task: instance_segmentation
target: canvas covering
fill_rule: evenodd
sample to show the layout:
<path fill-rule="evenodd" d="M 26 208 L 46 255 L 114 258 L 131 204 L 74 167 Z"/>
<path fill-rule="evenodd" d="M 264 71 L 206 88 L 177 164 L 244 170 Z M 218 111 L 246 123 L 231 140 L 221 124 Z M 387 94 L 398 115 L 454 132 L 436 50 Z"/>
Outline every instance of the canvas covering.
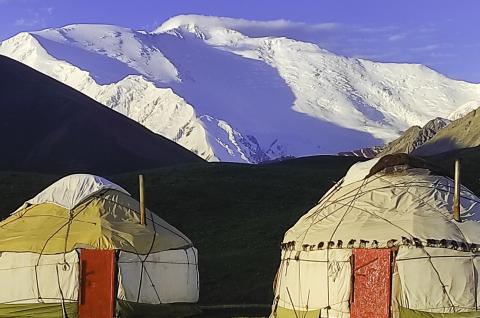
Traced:
<path fill-rule="evenodd" d="M 480 288 L 480 283 L 477 276 L 480 269 L 480 254 L 449 249 L 425 247 L 421 248 L 403 246 L 399 248 L 396 260 L 399 278 L 399 293 L 397 301 L 400 307 L 407 308 L 412 310 L 436 313 L 450 313 L 469 312 L 478 310 L 478 305 L 480 301 L 480 296 L 477 292 Z"/>
<path fill-rule="evenodd" d="M 120 252 L 118 262 L 118 277 L 119 285 L 117 298 L 125 301 L 153 304 L 171 303 L 173 302 L 194 303 L 198 301 L 199 295 L 199 284 L 197 251 L 194 247 L 184 250 L 172 250 L 149 254 L 148 256 L 139 255 L 132 253 L 124 252 Z"/>
<path fill-rule="evenodd" d="M 471 244 L 480 244 L 480 236 L 478 232 L 478 222 L 480 218 L 480 200 L 470 191 L 462 186 L 460 205 L 463 223 L 454 222 L 452 216 L 454 182 L 447 177 L 432 175 L 426 169 L 409 169 L 397 174 L 385 175 L 380 173 L 368 178 L 343 185 L 342 181 L 325 195 L 318 204 L 303 216 L 285 235 L 284 243 L 295 242 L 300 250 L 304 244 L 317 246 L 321 242 L 333 241 L 337 244 L 339 240 L 347 244 L 353 239 L 357 245 L 363 240 L 372 243 L 376 241 L 378 247 L 388 247 L 388 241 L 395 240 L 394 244 L 400 244 L 403 238 L 416 238 L 426 244 L 428 239 L 447 240 Z"/>
<path fill-rule="evenodd" d="M 153 253 L 171 249 L 188 248 L 193 244 L 185 235 L 150 211 L 146 209 L 146 227 L 140 224 L 139 206 L 138 202 L 125 193 L 111 189 L 107 189 L 102 192 L 92 196 L 70 210 L 53 203 L 41 203 L 34 205 L 25 204 L 12 215 L 0 223 L 0 251 L 19 252 L 29 252 L 47 254 L 54 254 L 68 252 L 78 248 L 111 249 L 121 250 L 139 254 Z"/>
<path fill-rule="evenodd" d="M 113 189 L 126 194 L 129 195 L 127 191 L 121 187 L 104 178 L 98 176 L 85 174 L 75 174 L 59 180 L 39 193 L 33 198 L 27 201 L 28 204 L 33 205 L 43 203 L 53 203 L 61 206 L 67 209 L 71 209 L 93 194 L 105 189 Z"/>
<path fill-rule="evenodd" d="M 284 251 L 282 254 L 282 259 L 277 276 L 276 289 L 276 305 L 282 308 L 290 310 L 292 314 L 296 311 L 302 311 L 307 312 L 312 311 L 328 313 L 325 309 L 330 306 L 330 317 L 342 317 L 342 313 L 349 313 L 350 283 L 351 270 L 350 259 L 352 251 L 347 249 L 337 249 L 339 250 L 306 252 Z M 329 286 L 328 292 L 324 289 Z"/>
<path fill-rule="evenodd" d="M 0 318 L 33 318 L 31 317 L 40 318 L 76 318 L 78 313 L 78 305 L 75 301 L 63 304 L 55 303 L 42 303 L 20 304 L 0 304 Z"/>
<path fill-rule="evenodd" d="M 6 219 L 0 222 L 0 280 L 2 284 L 0 291 L 0 317 L 12 317 L 12 312 L 19 317 L 62 317 L 62 311 L 70 312 L 69 318 L 76 316 L 79 287 L 79 249 L 118 250 L 118 298 L 126 308 L 135 308 L 140 305 L 154 311 L 159 309 L 147 306 L 198 302 L 198 253 L 188 237 L 147 209 L 146 214 L 146 225 L 140 225 L 139 203 L 130 196 L 127 191 L 103 178 L 87 175 L 73 175 L 61 179 L 24 204 Z M 169 306 L 168 311 L 174 311 L 178 307 L 181 312 L 187 312 L 187 306 Z"/>
<path fill-rule="evenodd" d="M 2 283 L 2 288 L 0 291 L 0 304 L 7 304 L 43 303 L 44 302 L 51 303 L 70 302 L 75 302 L 78 298 L 78 253 L 75 251 L 64 254 L 42 255 L 34 253 L 20 253 L 4 252 L 0 253 L 0 280 Z M 10 286 L 28 286 L 28 288 L 7 288 Z"/>
<path fill-rule="evenodd" d="M 275 299 L 272 308 L 272 317 L 296 317 L 301 313 L 318 313 L 317 317 L 350 317 L 349 302 L 352 275 L 350 257 L 353 248 L 391 248 L 397 251 L 393 276 L 392 297 L 392 317 L 436 317 L 421 314 L 453 315 L 460 313 L 473 316 L 478 310 L 479 297 L 478 266 L 480 235 L 480 199 L 465 187 L 461 188 L 461 214 L 463 222 L 457 223 L 452 216 L 454 181 L 447 177 L 433 174 L 428 169 L 407 167 L 397 167 L 391 171 L 381 171 L 369 177 L 370 170 L 379 160 L 375 159 L 352 166 L 344 178 L 325 194 L 316 206 L 300 218 L 296 224 L 286 232 L 282 245 L 281 262 L 274 286 Z"/>

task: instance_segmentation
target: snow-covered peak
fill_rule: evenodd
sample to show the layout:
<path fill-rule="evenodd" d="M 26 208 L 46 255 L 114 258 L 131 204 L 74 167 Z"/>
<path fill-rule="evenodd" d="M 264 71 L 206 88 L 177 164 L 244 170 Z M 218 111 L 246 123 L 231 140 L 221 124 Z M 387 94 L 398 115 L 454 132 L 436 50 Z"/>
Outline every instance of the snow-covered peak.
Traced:
<path fill-rule="evenodd" d="M 122 77 L 132 74 L 143 75 L 151 80 L 166 83 L 179 81 L 177 69 L 157 48 L 142 41 L 141 37 L 148 37 L 148 35 L 126 28 L 110 25 L 77 24 L 58 28 L 53 28 L 31 33 L 51 55 L 59 59 L 67 61 L 81 68 L 90 69 L 98 68 L 105 69 L 104 76 L 95 78 L 99 83 L 108 83 L 113 80 L 107 73 L 115 74 L 117 80 L 120 73 Z"/>
<path fill-rule="evenodd" d="M 466 115 L 470 112 L 479 108 L 480 108 L 480 100 L 476 100 L 465 104 L 460 107 L 449 115 L 448 118 L 449 119 L 453 121 L 463 117 Z"/>
<path fill-rule="evenodd" d="M 175 16 L 169 19 L 152 32 L 155 33 L 165 33 L 177 29 L 185 28 L 188 29 L 193 29 L 196 27 L 204 31 L 222 28 L 229 29 L 241 32 L 247 32 L 257 30 L 257 31 L 264 30 L 281 29 L 294 24 L 287 20 L 257 21 L 235 18 L 221 17 L 198 15 L 191 15 L 181 15 Z"/>
<path fill-rule="evenodd" d="M 18 60 L 77 89 L 105 105 L 122 113 L 191 150 L 208 160 L 234 161 L 254 163 L 286 156 L 299 156 L 334 153 L 379 145 L 397 138 L 401 132 L 414 125 L 422 126 L 433 118 L 440 116 L 446 118 L 460 107 L 480 100 L 480 85 L 450 79 L 422 65 L 382 63 L 336 55 L 312 43 L 299 40 L 295 35 L 304 25 L 283 20 L 267 22 L 193 15 L 172 17 L 152 33 L 108 25 L 75 25 L 18 35 L 0 44 L 0 53 Z M 287 26 L 291 36 L 284 36 L 283 31 Z"/>
<path fill-rule="evenodd" d="M 135 31 L 130 28 L 107 24 L 70 24 L 62 27 L 56 28 L 48 28 L 43 30 L 31 32 L 33 33 L 42 35 L 53 40 L 56 38 L 52 34 L 67 34 L 69 33 L 78 40 L 82 38 L 92 40 L 96 39 L 95 32 L 102 37 L 110 33 L 112 34 L 117 33 L 131 33 Z"/>

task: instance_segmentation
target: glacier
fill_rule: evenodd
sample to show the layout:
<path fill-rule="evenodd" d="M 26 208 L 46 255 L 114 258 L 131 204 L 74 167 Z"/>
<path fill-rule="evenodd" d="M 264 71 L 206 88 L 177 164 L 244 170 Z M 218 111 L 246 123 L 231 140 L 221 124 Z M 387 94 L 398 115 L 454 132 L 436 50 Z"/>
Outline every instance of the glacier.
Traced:
<path fill-rule="evenodd" d="M 448 78 L 420 64 L 382 63 L 337 55 L 314 44 L 290 37 L 281 37 L 274 24 L 236 19 L 189 15 L 172 17 L 152 32 L 138 31 L 118 26 L 78 24 L 32 32 L 24 32 L 0 43 L 0 53 L 17 60 L 76 89 L 103 104 L 137 121 L 149 129 L 174 141 L 209 161 L 223 161 L 255 163 L 286 157 L 336 153 L 349 150 L 381 145 L 396 138 L 411 125 L 423 125 L 434 117 L 449 118 L 480 103 L 480 85 Z"/>

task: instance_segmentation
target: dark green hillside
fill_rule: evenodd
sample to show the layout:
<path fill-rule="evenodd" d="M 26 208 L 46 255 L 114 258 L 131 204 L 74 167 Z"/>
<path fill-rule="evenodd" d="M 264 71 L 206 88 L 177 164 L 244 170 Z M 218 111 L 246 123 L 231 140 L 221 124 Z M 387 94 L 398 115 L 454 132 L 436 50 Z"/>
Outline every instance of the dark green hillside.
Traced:
<path fill-rule="evenodd" d="M 89 171 L 104 174 L 122 173 L 138 169 L 152 169 L 180 164 L 197 163 L 204 161 L 191 152 L 168 139 L 152 132 L 140 124 L 109 108 L 102 105 L 72 88 L 53 79 L 21 63 L 0 55 L 0 150 L 0 171 L 13 171 L 36 172 L 58 174 Z"/>
<path fill-rule="evenodd" d="M 476 193 L 480 193 L 480 147 L 474 147 L 472 148 L 468 148 L 462 149 L 440 154 L 432 157 L 428 157 L 427 159 L 437 163 L 439 165 L 451 172 L 453 176 L 454 168 L 454 162 L 456 158 L 461 158 L 462 166 L 462 183 L 468 187 Z"/>
<path fill-rule="evenodd" d="M 279 259 L 279 244 L 285 231 L 321 197 L 324 192 L 343 176 L 346 171 L 358 158 L 346 157 L 321 156 L 286 161 L 264 165 L 248 165 L 225 163 L 196 164 L 145 171 L 147 206 L 189 236 L 199 250 L 201 278 L 201 304 L 270 303 L 272 297 L 271 286 Z M 14 173 L 0 173 L 0 212 L 3 217 L 55 180 L 57 176 Z M 458 156 L 463 157 L 463 179 L 465 184 L 478 193 L 480 189 L 480 150 L 473 148 L 432 158 L 434 162 L 453 171 L 453 159 Z M 137 197 L 137 172 L 106 177 L 126 188 Z"/>
<path fill-rule="evenodd" d="M 192 239 L 199 251 L 201 278 L 201 303 L 207 304 L 218 303 L 270 303 L 272 297 L 271 286 L 279 259 L 279 245 L 285 231 L 308 209 L 313 206 L 323 193 L 342 177 L 348 168 L 359 159 L 349 157 L 320 156 L 293 160 L 266 165 L 249 165 L 222 163 L 198 164 L 145 171 L 147 206 L 173 225 L 184 232 Z M 0 211 L 3 218 L 24 202 L 58 178 L 56 176 L 13 173 L 0 173 Z M 130 190 L 131 194 L 137 197 L 137 173 L 106 177 Z"/>

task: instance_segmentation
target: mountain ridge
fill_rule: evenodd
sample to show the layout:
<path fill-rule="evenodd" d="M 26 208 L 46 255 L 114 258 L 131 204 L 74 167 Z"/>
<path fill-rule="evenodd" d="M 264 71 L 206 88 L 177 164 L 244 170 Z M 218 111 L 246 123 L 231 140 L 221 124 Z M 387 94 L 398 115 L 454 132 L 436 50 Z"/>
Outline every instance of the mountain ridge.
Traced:
<path fill-rule="evenodd" d="M 116 173 L 181 164 L 203 162 L 196 155 L 171 141 L 150 131 L 138 123 L 82 94 L 76 90 L 53 79 L 23 64 L 4 56 L 0 56 L 0 69 L 3 75 L 0 80 L 0 143 L 3 151 L 0 157 L 0 170 L 38 172 L 59 174 L 85 172 L 90 173 Z"/>
<path fill-rule="evenodd" d="M 474 148 L 480 146 L 480 113 L 479 109 L 475 109 L 463 116 L 453 121 L 444 128 L 440 130 L 431 138 L 421 146 L 414 150 L 412 153 L 419 156 L 431 156 L 463 149 L 468 148 Z"/>
<path fill-rule="evenodd" d="M 366 60 L 338 56 L 313 44 L 276 36 L 275 23 L 257 23 L 244 20 L 203 17 L 182 16 L 168 20 L 153 32 L 140 32 L 115 26 L 75 25 L 18 35 L 0 44 L 0 53 L 12 57 L 53 77 L 139 122 L 154 132 L 165 136 L 210 161 L 230 161 L 256 163 L 284 157 L 335 153 L 382 144 L 398 137 L 402 131 L 413 125 L 422 125 L 436 116 L 446 117 L 463 106 L 480 100 L 480 85 L 450 79 L 421 65 L 370 62 Z"/>
<path fill-rule="evenodd" d="M 378 156 L 402 152 L 407 153 L 413 153 L 431 140 L 437 134 L 448 126 L 451 122 L 450 120 L 443 118 L 438 117 L 433 119 L 426 123 L 423 127 L 417 126 L 413 126 L 408 129 L 403 133 L 401 137 L 387 144 L 377 155 Z"/>

